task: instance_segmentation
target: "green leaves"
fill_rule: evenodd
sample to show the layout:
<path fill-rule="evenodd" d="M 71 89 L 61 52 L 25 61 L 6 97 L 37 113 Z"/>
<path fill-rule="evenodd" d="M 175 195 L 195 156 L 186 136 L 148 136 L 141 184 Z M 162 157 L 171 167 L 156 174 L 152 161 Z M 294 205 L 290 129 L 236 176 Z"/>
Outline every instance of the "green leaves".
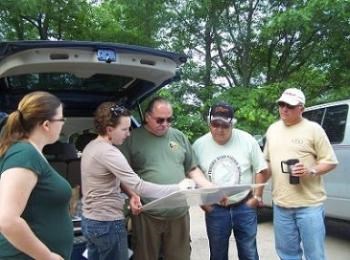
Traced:
<path fill-rule="evenodd" d="M 264 132 L 268 124 L 278 118 L 275 101 L 285 87 L 299 87 L 306 93 L 307 105 L 350 97 L 348 87 L 350 80 L 350 2 L 346 0 L 298 0 L 294 1 L 276 0 L 215 0 L 156 0 L 152 1 L 136 0 L 110 0 L 98 1 L 76 0 L 0 0 L 0 40 L 61 39 L 107 41 L 156 47 L 190 54 L 189 60 L 182 68 L 182 80 L 173 84 L 161 92 L 172 100 L 176 114 L 175 126 L 187 133 L 192 140 L 207 131 L 206 115 L 210 105 L 221 98 L 236 106 L 239 127 L 256 134 Z"/>

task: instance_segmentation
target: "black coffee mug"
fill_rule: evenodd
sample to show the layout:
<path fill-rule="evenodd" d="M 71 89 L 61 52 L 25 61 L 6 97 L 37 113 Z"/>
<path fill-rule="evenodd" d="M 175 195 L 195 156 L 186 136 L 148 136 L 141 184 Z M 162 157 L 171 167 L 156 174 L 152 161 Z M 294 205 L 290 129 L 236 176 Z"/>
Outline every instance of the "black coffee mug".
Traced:
<path fill-rule="evenodd" d="M 285 173 L 289 174 L 289 183 L 295 185 L 300 183 L 299 177 L 297 176 L 293 176 L 292 173 L 292 166 L 298 163 L 299 161 L 299 159 L 288 159 L 290 160 L 282 161 L 281 162 L 281 169 L 283 173 Z M 284 170 L 287 169 L 286 171 Z"/>

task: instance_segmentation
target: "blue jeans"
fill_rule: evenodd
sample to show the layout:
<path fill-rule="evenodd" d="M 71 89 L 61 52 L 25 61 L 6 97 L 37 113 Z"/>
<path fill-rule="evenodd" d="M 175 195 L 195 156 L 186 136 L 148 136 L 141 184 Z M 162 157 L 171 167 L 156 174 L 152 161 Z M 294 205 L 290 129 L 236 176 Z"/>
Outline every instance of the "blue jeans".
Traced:
<path fill-rule="evenodd" d="M 273 209 L 273 217 L 275 237 L 275 244 L 277 253 L 281 260 L 301 260 L 304 251 L 305 260 L 325 260 L 324 246 L 325 236 L 324 213 L 324 206 L 292 208 L 285 208 L 274 205 Z"/>
<path fill-rule="evenodd" d="M 82 217 L 82 221 L 81 225 L 83 234 L 87 240 L 88 256 L 88 260 L 128 260 L 128 252 L 127 233 L 124 220 L 108 221 L 100 221 L 89 219 Z"/>
<path fill-rule="evenodd" d="M 237 206 L 227 207 L 223 207 L 216 205 L 213 206 L 213 210 L 206 214 L 206 225 L 209 242 L 210 252 L 210 260 L 228 260 L 228 255 L 229 239 L 233 230 L 236 241 L 237 250 L 239 259 L 244 260 L 255 260 L 259 259 L 256 243 L 257 225 L 257 215 L 256 208 L 251 208 L 244 203 Z"/>

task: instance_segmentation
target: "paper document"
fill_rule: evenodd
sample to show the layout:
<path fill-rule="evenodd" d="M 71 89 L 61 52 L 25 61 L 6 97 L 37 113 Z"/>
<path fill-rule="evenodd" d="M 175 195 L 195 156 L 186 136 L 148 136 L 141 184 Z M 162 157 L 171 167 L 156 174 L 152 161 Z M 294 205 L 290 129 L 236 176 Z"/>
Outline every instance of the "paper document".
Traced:
<path fill-rule="evenodd" d="M 192 206 L 196 206 L 217 203 L 225 197 L 229 197 L 238 193 L 242 192 L 247 191 L 253 188 L 265 185 L 266 184 L 240 184 L 238 185 L 228 186 L 208 188 L 203 188 L 187 190 L 179 191 L 173 193 L 166 196 L 162 198 L 157 199 L 143 206 L 143 210 L 147 210 L 167 208 L 171 208 Z"/>

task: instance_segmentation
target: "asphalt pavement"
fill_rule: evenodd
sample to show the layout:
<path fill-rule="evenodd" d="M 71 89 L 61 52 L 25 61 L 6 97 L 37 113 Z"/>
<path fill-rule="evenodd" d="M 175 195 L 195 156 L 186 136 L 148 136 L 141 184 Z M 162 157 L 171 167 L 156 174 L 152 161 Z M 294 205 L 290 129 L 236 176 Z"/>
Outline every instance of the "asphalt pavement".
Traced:
<path fill-rule="evenodd" d="M 329 221 L 327 221 L 326 255 L 328 260 L 350 260 L 350 223 L 345 224 Z M 191 260 L 204 260 L 209 259 L 209 249 L 206 231 L 203 211 L 198 207 L 190 207 L 191 223 L 191 228 L 192 250 Z M 273 228 L 271 218 L 271 214 L 267 213 L 267 216 L 263 216 L 263 222 L 258 223 L 258 228 L 257 241 L 260 260 L 278 260 L 274 247 L 274 241 Z M 233 234 L 230 239 L 229 254 L 229 259 L 232 260 L 238 259 Z"/>

